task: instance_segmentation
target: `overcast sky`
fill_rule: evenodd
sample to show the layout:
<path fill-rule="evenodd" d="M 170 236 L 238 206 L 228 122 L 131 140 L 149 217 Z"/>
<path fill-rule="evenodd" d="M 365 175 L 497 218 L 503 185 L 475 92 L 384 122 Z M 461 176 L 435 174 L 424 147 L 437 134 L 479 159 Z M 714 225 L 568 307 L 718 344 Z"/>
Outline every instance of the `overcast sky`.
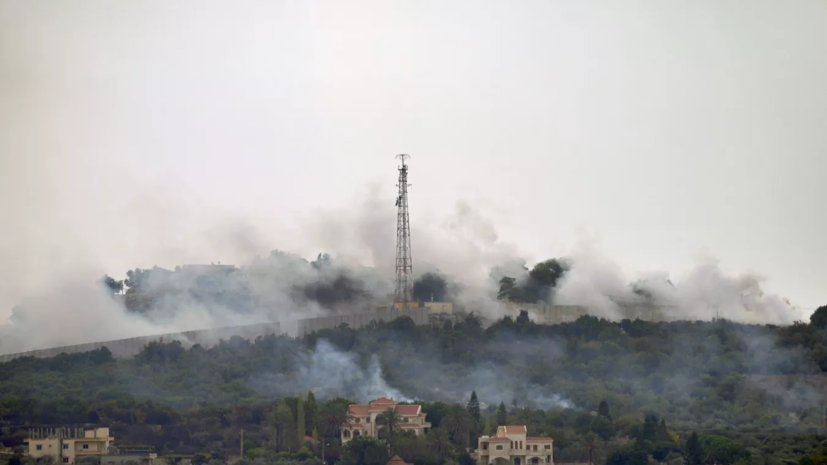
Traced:
<path fill-rule="evenodd" d="M 607 254 L 628 270 L 685 270 L 703 253 L 717 257 L 726 271 L 757 271 L 768 278 L 767 288 L 806 308 L 827 304 L 827 220 L 827 1 L 808 1 L 425 1 L 78 1 L 0 0 L 0 318 L 22 297 L 72 272 L 121 275 L 129 268 L 216 261 L 237 262 L 278 247 L 311 256 L 331 245 L 303 228 L 321 215 L 352 215 L 373 195 L 393 206 L 397 153 L 410 153 L 411 214 L 414 225 L 443 225 L 463 201 L 494 225 L 497 243 L 509 244 L 529 261 L 562 255 L 585 236 L 596 237 Z"/>

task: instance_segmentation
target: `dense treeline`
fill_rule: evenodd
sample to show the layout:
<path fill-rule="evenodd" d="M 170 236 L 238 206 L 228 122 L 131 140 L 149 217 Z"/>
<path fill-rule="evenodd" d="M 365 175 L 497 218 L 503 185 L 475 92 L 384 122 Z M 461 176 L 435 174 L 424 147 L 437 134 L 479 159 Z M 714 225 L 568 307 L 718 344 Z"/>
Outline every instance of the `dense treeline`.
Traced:
<path fill-rule="evenodd" d="M 133 360 L 114 360 L 106 348 L 83 354 L 63 355 L 49 359 L 22 358 L 0 365 L 0 415 L 7 444 L 20 443 L 13 429 L 28 425 L 109 424 L 137 443 L 156 445 L 159 451 L 188 453 L 232 450 L 240 427 L 246 430 L 251 450 L 297 452 L 302 442 L 296 434 L 285 436 L 281 444 L 273 431 L 295 431 L 302 416 L 306 435 L 336 436 L 318 415 L 321 411 L 340 418 L 349 402 L 336 396 L 366 401 L 367 394 L 393 392 L 405 397 L 427 399 L 425 410 L 435 427 L 429 438 L 400 438 L 399 450 L 431 451 L 419 461 L 465 460 L 457 446 L 472 444 L 474 436 L 505 422 L 527 424 L 531 433 L 555 436 L 555 458 L 582 458 L 585 450 L 609 460 L 634 460 L 682 455 L 689 431 L 699 431 L 701 444 L 733 445 L 718 438 L 729 438 L 750 453 L 732 455 L 738 459 L 796 460 L 823 447 L 824 372 L 827 362 L 824 308 L 815 313 L 810 323 L 783 328 L 741 325 L 726 321 L 657 323 L 627 320 L 618 324 L 588 316 L 561 326 L 535 326 L 524 313 L 516 319 L 504 318 L 485 330 L 473 315 L 438 326 L 417 326 L 407 318 L 356 330 L 345 327 L 319 332 L 300 340 L 274 335 L 251 341 L 234 338 L 208 350 L 199 346 L 186 349 L 178 343 L 152 343 Z M 311 375 L 326 363 L 344 365 L 363 376 L 349 379 Z M 479 394 L 481 416 L 460 429 L 457 423 L 469 413 L 465 405 L 472 390 Z M 672 443 L 666 446 L 665 422 L 657 438 L 649 437 L 644 413 L 666 420 Z M 628 437 L 634 446 L 614 451 Z M 320 400 L 310 400 L 307 391 L 313 389 Z M 368 382 L 376 384 L 367 393 L 363 389 Z M 445 439 L 452 449 L 437 447 Z M 603 404 L 611 406 L 611 419 Z"/>

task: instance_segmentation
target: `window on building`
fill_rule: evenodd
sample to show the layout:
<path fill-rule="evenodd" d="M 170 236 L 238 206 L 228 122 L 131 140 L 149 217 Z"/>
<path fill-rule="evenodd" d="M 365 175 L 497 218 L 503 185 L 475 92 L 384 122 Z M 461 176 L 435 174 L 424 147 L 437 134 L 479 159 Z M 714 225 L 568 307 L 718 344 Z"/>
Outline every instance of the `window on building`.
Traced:
<path fill-rule="evenodd" d="M 360 431 L 354 431 L 353 433 L 354 437 L 356 437 L 360 436 Z"/>
<path fill-rule="evenodd" d="M 64 450 L 68 450 L 69 449 L 69 445 L 67 444 L 63 444 L 63 448 Z"/>
<path fill-rule="evenodd" d="M 42 445 L 37 445 L 36 448 L 36 450 L 40 451 L 41 449 L 42 451 Z"/>
<path fill-rule="evenodd" d="M 68 457 L 64 457 L 63 460 L 64 463 L 68 463 L 69 462 L 69 458 Z"/>
<path fill-rule="evenodd" d="M 343 435 L 345 438 L 349 438 L 350 436 L 350 432 L 349 430 L 345 430 L 343 431 Z"/>
<path fill-rule="evenodd" d="M 484 450 L 488 450 L 488 443 L 484 443 L 482 446 L 483 451 Z"/>
<path fill-rule="evenodd" d="M 503 446 L 501 445 L 497 445 L 496 448 L 498 450 L 503 450 Z"/>
<path fill-rule="evenodd" d="M 371 423 L 371 418 L 369 417 L 366 418 L 366 423 L 369 423 L 367 424 Z"/>
<path fill-rule="evenodd" d="M 538 451 L 538 446 L 536 445 L 534 445 L 533 449 L 534 451 Z"/>
<path fill-rule="evenodd" d="M 532 463 L 535 464 L 539 464 L 539 458 L 536 457 L 532 459 Z"/>
<path fill-rule="evenodd" d="M 549 444 L 545 445 L 545 449 L 548 450 L 552 449 L 551 448 L 551 445 L 547 445 Z"/>
<path fill-rule="evenodd" d="M 89 444 L 83 444 L 83 448 L 84 450 L 88 450 L 89 448 Z"/>
<path fill-rule="evenodd" d="M 359 418 L 355 418 L 355 423 L 359 424 L 361 419 Z"/>

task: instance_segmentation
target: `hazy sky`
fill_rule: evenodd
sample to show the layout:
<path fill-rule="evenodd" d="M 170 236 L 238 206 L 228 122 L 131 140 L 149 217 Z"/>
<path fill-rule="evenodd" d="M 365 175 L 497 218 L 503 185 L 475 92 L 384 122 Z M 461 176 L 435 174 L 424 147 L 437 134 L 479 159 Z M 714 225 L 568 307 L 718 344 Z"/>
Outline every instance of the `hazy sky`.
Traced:
<path fill-rule="evenodd" d="M 277 247 L 309 255 L 328 249 L 337 230 L 310 234 L 303 228 L 329 214 L 349 218 L 378 196 L 393 207 L 397 153 L 410 153 L 412 222 L 442 228 L 462 201 L 493 224 L 498 243 L 513 245 L 528 261 L 564 254 L 584 235 L 596 236 L 608 254 L 629 270 L 667 269 L 677 273 L 692 266 L 700 253 L 715 255 L 727 271 L 757 271 L 768 277 L 768 288 L 807 308 L 827 304 L 826 274 L 827 140 L 827 1 L 808 1 L 444 1 L 78 1 L 0 0 L 0 318 L 23 296 L 48 286 L 68 273 L 122 275 L 128 268 L 215 261 L 236 262 Z"/>

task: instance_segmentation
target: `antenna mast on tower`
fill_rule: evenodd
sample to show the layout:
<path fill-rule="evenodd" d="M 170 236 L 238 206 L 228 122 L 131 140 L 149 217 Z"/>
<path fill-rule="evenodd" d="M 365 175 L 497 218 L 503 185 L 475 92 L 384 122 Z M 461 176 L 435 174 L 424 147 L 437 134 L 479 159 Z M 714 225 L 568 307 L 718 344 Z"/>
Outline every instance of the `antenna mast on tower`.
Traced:
<path fill-rule="evenodd" d="M 398 193 L 396 204 L 398 210 L 397 219 L 396 269 L 396 283 L 394 301 L 403 304 L 403 309 L 411 301 L 412 295 L 409 279 L 412 274 L 411 244 L 408 205 L 408 189 L 409 185 L 407 181 L 408 167 L 404 160 L 411 157 L 406 154 L 401 154 L 395 157 L 400 159 L 402 163 L 399 168 Z"/>

